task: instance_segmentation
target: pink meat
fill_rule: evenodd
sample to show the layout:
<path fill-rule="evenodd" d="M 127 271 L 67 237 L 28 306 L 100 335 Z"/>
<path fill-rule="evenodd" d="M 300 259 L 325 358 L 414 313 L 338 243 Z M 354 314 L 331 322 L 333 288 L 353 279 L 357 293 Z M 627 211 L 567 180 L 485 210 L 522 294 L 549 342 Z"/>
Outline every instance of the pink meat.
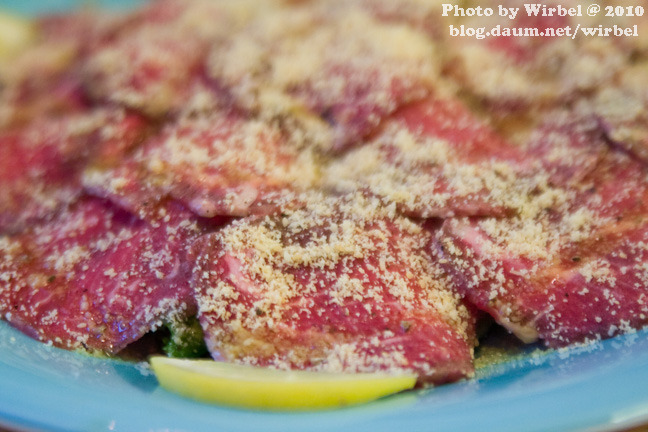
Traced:
<path fill-rule="evenodd" d="M 608 115 L 604 113 L 602 116 L 602 121 L 608 135 L 614 143 L 642 161 L 644 164 L 648 163 L 648 118 L 645 113 L 648 108 L 648 100 L 642 101 L 635 101 L 642 104 L 642 111 L 631 117 L 627 113 L 620 116 Z M 633 95 L 628 98 L 633 99 Z"/>
<path fill-rule="evenodd" d="M 365 190 L 396 204 L 403 213 L 416 217 L 450 217 L 456 215 L 501 215 L 512 213 L 520 195 L 533 188 L 534 176 L 541 167 L 535 167 L 528 155 L 505 140 L 490 127 L 476 117 L 458 100 L 431 97 L 400 109 L 390 117 L 368 143 L 351 151 L 331 164 L 327 173 L 327 180 L 333 188 L 346 191 L 358 189 Z"/>
<path fill-rule="evenodd" d="M 218 215 L 243 215 L 266 212 L 268 207 L 276 207 L 271 201 L 279 200 L 285 194 L 290 196 L 293 190 L 309 186 L 315 181 L 316 173 L 314 162 L 308 155 L 290 144 L 278 129 L 258 121 L 245 119 L 234 113 L 216 112 L 208 116 L 201 116 L 170 123 L 159 135 L 153 137 L 132 155 L 115 168 L 87 170 L 84 177 L 84 185 L 95 194 L 106 197 L 135 212 L 144 212 L 157 202 L 169 196 L 181 201 L 200 216 L 211 217 Z"/>
<path fill-rule="evenodd" d="M 147 124 L 141 117 L 117 111 L 94 110 L 81 114 L 76 114 L 58 119 L 40 119 L 22 128 L 10 130 L 0 134 L 0 232 L 21 230 L 30 223 L 46 218 L 62 207 L 74 201 L 81 191 L 80 178 L 81 170 L 90 163 L 110 164 L 122 158 L 124 153 L 140 142 L 147 128 Z"/>
<path fill-rule="evenodd" d="M 96 198 L 84 198 L 54 220 L 19 235 L 0 237 L 0 312 L 7 321 L 32 337 L 68 349 L 82 349 L 92 352 L 114 354 L 150 331 L 169 321 L 195 313 L 196 307 L 189 283 L 191 265 L 186 259 L 188 244 L 205 230 L 205 224 L 179 205 L 172 202 L 158 211 L 158 221 L 148 224 Z"/>
<path fill-rule="evenodd" d="M 145 28 L 137 32 L 125 34 L 123 37 L 92 52 L 84 67 L 83 81 L 90 95 L 96 100 L 113 102 L 142 112 L 148 115 L 159 117 L 177 109 L 188 99 L 193 82 L 197 79 L 205 49 L 200 40 L 189 35 L 181 39 L 157 28 Z"/>
<path fill-rule="evenodd" d="M 608 138 L 615 144 L 648 165 L 648 64 L 644 62 L 627 68 L 621 76 L 616 85 L 600 89 L 595 98 L 587 104 L 587 108 L 593 111 L 598 117 L 606 132 Z"/>
<path fill-rule="evenodd" d="M 646 247 L 648 237 L 648 187 L 642 167 L 622 154 L 610 152 L 602 159 L 597 168 L 571 189 L 548 189 L 530 201 L 526 215 L 506 220 L 486 219 L 459 219 L 445 221 L 439 239 L 439 254 L 447 258 L 448 269 L 454 277 L 459 291 L 476 307 L 489 313 L 499 322 L 526 342 L 542 339 L 548 346 L 558 347 L 577 342 L 607 338 L 648 324 L 647 282 L 648 254 Z"/>
<path fill-rule="evenodd" d="M 595 38 L 578 35 L 573 40 L 567 33 L 557 37 L 554 32 L 570 28 L 574 33 L 578 25 L 595 27 L 609 22 L 579 17 L 559 16 L 529 16 L 520 3 L 515 1 L 497 2 L 488 1 L 479 5 L 496 9 L 501 5 L 521 8 L 514 20 L 507 17 L 475 17 L 458 20 L 452 24 L 458 32 L 462 24 L 465 28 L 483 28 L 485 32 L 508 30 L 518 32 L 510 35 L 490 35 L 486 37 L 450 37 L 448 41 L 453 60 L 450 64 L 453 76 L 458 79 L 463 88 L 488 105 L 491 110 L 501 114 L 514 113 L 523 110 L 562 106 L 567 102 L 572 101 L 580 94 L 607 85 L 623 67 L 629 53 L 615 38 Z M 565 2 L 547 1 L 542 6 L 555 7 L 559 4 L 564 7 L 576 7 L 576 3 L 568 6 Z"/>
<path fill-rule="evenodd" d="M 379 125 L 381 121 L 402 105 L 426 97 L 435 85 L 439 72 L 438 57 L 433 40 L 421 29 L 403 26 L 396 18 L 386 19 L 381 12 L 355 1 L 278 9 L 256 17 L 244 28 L 212 51 L 208 63 L 208 74 L 232 94 L 237 106 L 257 112 L 267 118 L 286 117 L 298 121 L 307 118 L 306 127 L 312 126 L 314 119 L 325 122 L 328 137 L 315 145 L 326 151 L 337 151 L 356 145 Z M 275 26 L 276 21 L 286 23 L 282 28 Z M 384 13 L 389 14 L 389 6 L 384 6 Z"/>
<path fill-rule="evenodd" d="M 391 22 L 402 23 L 411 27 L 419 29 L 423 31 L 436 41 L 442 40 L 446 35 L 446 24 L 439 13 L 439 5 L 432 2 L 415 2 L 408 0 L 350 0 L 356 2 L 379 19 L 391 23 Z"/>
<path fill-rule="evenodd" d="M 144 113 L 160 120 L 191 108 L 192 100 L 196 99 L 198 105 L 204 104 L 205 99 L 218 99 L 223 96 L 214 93 L 209 84 L 204 82 L 204 61 L 210 49 L 221 44 L 226 37 L 230 37 L 247 19 L 235 3 L 173 0 L 162 0 L 148 4 L 121 18 L 121 30 L 110 38 L 105 38 L 91 50 L 83 61 L 81 77 L 83 83 L 93 100 L 100 103 L 115 103 Z"/>
<path fill-rule="evenodd" d="M 412 371 L 418 374 L 420 381 L 438 383 L 453 381 L 472 374 L 471 354 L 474 341 L 474 319 L 455 294 L 451 292 L 442 271 L 424 250 L 432 237 L 418 225 L 400 217 L 390 217 L 378 200 L 369 200 L 359 197 L 337 199 L 315 196 L 300 210 L 284 210 L 282 214 L 262 219 L 242 219 L 218 233 L 205 236 L 194 247 L 197 262 L 193 282 L 199 302 L 199 318 L 205 332 L 207 344 L 214 358 L 273 367 L 344 372 L 391 371 Z"/>
<path fill-rule="evenodd" d="M 580 182 L 583 178 L 593 171 L 608 151 L 608 142 L 597 118 L 589 113 L 578 113 L 571 110 L 561 110 L 547 113 L 543 117 L 539 125 L 532 129 L 524 146 L 525 153 L 528 160 L 535 160 L 540 163 L 541 173 L 547 175 L 549 184 L 562 187 Z"/>
<path fill-rule="evenodd" d="M 332 63 L 322 71 L 324 83 L 316 81 L 306 83 L 301 91 L 296 92 L 297 97 L 304 100 L 305 104 L 332 125 L 336 139 L 334 150 L 340 150 L 355 145 L 379 126 L 381 120 L 389 116 L 397 106 L 401 106 L 412 100 L 420 99 L 428 94 L 429 89 L 422 83 L 394 78 L 387 84 L 383 84 L 385 71 L 378 65 L 360 68 L 343 64 Z M 344 87 L 340 94 L 333 93 L 332 87 L 340 82 L 344 82 Z"/>
<path fill-rule="evenodd" d="M 32 76 L 9 84 L 0 91 L 0 132 L 23 126 L 36 119 L 40 119 L 44 117 L 55 117 L 64 114 L 74 114 L 89 108 L 79 82 L 73 77 L 66 74 L 52 74 L 48 76 L 46 71 L 38 71 L 46 73 L 36 73 Z"/>

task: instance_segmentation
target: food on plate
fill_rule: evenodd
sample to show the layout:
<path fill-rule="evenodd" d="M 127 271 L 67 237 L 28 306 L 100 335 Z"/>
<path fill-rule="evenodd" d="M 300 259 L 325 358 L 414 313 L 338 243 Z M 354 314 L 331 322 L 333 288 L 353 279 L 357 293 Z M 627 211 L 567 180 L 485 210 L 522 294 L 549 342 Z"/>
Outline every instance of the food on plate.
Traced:
<path fill-rule="evenodd" d="M 433 87 L 439 72 L 439 57 L 435 43 L 426 34 L 407 25 L 407 21 L 382 16 L 369 3 L 335 1 L 331 2 L 315 2 L 308 5 L 281 8 L 273 13 L 263 14 L 225 42 L 222 50 L 215 50 L 210 53 L 206 72 L 229 92 L 237 106 L 258 112 L 262 118 L 289 115 L 296 109 L 307 111 L 331 125 L 326 136 L 315 140 L 315 144 L 326 150 L 339 150 L 356 144 L 399 106 L 425 96 Z"/>
<path fill-rule="evenodd" d="M 143 211 L 158 201 L 172 197 L 202 216 L 211 217 L 222 215 L 241 216 L 266 212 L 280 204 L 281 197 L 287 197 L 316 183 L 318 178 L 318 166 L 312 151 L 300 148 L 281 129 L 257 120 L 248 119 L 236 114 L 217 111 L 211 114 L 179 119 L 146 142 L 119 164 L 88 167 L 83 176 L 83 185 L 95 194 L 106 197 L 135 212 Z"/>
<path fill-rule="evenodd" d="M 147 333 L 166 324 L 185 320 L 196 313 L 196 304 L 189 281 L 192 267 L 186 257 L 187 249 L 193 240 L 206 230 L 207 224 L 174 202 L 156 210 L 157 221 L 146 222 L 97 198 L 88 197 L 81 199 L 53 220 L 28 229 L 19 234 L 2 238 L 0 269 L 4 286 L 0 294 L 0 309 L 8 322 L 37 339 L 68 349 L 83 349 L 89 352 L 115 354 Z"/>
<path fill-rule="evenodd" d="M 151 365 L 162 387 L 187 397 L 204 402 L 217 403 L 237 407 L 276 410 L 309 410 L 338 408 L 366 402 L 397 392 L 413 388 L 417 377 L 413 374 L 396 375 L 377 372 L 373 373 L 350 373 L 312 372 L 295 370 L 287 371 L 206 360 L 179 359 L 157 356 L 151 358 Z"/>
<path fill-rule="evenodd" d="M 590 174 L 569 188 L 551 190 L 550 195 L 539 195 L 537 204 L 531 203 L 525 214 L 505 219 L 462 219 L 446 220 L 441 230 L 439 250 L 449 261 L 449 269 L 457 279 L 456 284 L 475 306 L 490 313 L 496 320 L 526 342 L 533 342 L 540 337 L 548 346 L 559 347 L 582 341 L 606 338 L 644 326 L 648 321 L 646 297 L 646 212 L 648 201 L 646 178 L 642 167 L 626 155 L 609 152 Z"/>
<path fill-rule="evenodd" d="M 455 27 L 494 29 L 516 29 L 517 36 L 502 36 L 496 33 L 491 37 L 481 38 L 451 37 L 448 42 L 454 59 L 450 62 L 453 76 L 474 96 L 484 101 L 494 113 L 507 114 L 518 110 L 560 106 L 570 102 L 575 96 L 603 86 L 622 70 L 631 51 L 620 46 L 622 38 L 616 38 L 572 36 L 579 24 L 593 28 L 614 23 L 613 19 L 569 16 L 568 14 L 527 14 L 525 6 L 516 0 L 490 1 L 473 3 L 483 7 L 490 7 L 497 11 L 502 7 L 521 8 L 514 18 L 496 13 L 490 17 L 468 17 Z M 549 0 L 541 5 L 546 8 L 557 7 L 571 8 L 583 3 L 574 0 L 564 1 Z M 563 29 L 570 27 L 570 34 L 563 37 L 541 36 Z"/>
<path fill-rule="evenodd" d="M 304 205 L 261 219 L 253 217 L 236 221 L 219 232 L 205 236 L 194 244 L 195 265 L 193 282 L 207 345 L 213 357 L 220 360 L 281 368 L 344 372 L 415 372 L 421 382 L 441 383 L 472 375 L 472 350 L 475 343 L 474 316 L 451 289 L 443 270 L 428 253 L 433 237 L 423 226 L 395 214 L 394 205 L 386 206 L 379 200 L 356 195 L 341 197 L 324 197 L 317 194 L 303 197 Z"/>
<path fill-rule="evenodd" d="M 81 174 L 87 165 L 96 163 L 104 166 L 120 162 L 128 150 L 140 143 L 146 133 L 147 121 L 140 115 L 127 113 L 120 109 L 114 110 L 97 109 L 85 112 L 71 113 L 63 117 L 35 119 L 22 127 L 0 130 L 0 177 L 2 184 L 0 191 L 0 229 L 4 232 L 19 232 L 30 225 L 44 220 L 77 200 L 82 193 Z"/>
<path fill-rule="evenodd" d="M 648 72 L 648 62 L 643 62 L 628 68 L 620 75 L 618 81 L 599 92 L 590 109 L 597 115 L 604 127 L 609 138 L 617 145 L 623 148 L 645 163 L 648 163 L 648 90 L 645 85 Z"/>
<path fill-rule="evenodd" d="M 0 315 L 14 327 L 48 344 L 98 355 L 144 358 L 152 352 L 175 357 L 212 357 L 198 362 L 154 357 L 152 363 L 163 385 L 195 398 L 249 407 L 308 408 L 355 403 L 407 388 L 471 379 L 480 339 L 488 325 L 502 326 L 522 341 L 556 348 L 608 338 L 648 325 L 648 166 L 648 86 L 646 38 L 546 37 L 454 37 L 456 26 L 522 26 L 548 32 L 557 27 L 607 24 L 603 18 L 518 15 L 514 20 L 498 17 L 442 17 L 441 2 L 420 0 L 281 1 L 157 0 L 130 11 L 110 12 L 89 9 L 23 21 L 0 14 Z M 648 17 L 634 16 L 609 21 L 648 33 Z M 268 403 L 266 388 L 276 392 Z"/>
<path fill-rule="evenodd" d="M 498 135 L 494 130 L 472 114 L 459 100 L 430 97 L 405 106 L 386 119 L 371 139 L 329 164 L 324 178 L 333 190 L 344 191 L 363 190 L 397 204 L 399 211 L 410 216 L 421 218 L 479 215 L 504 215 L 510 212 L 535 184 L 527 155 Z"/>

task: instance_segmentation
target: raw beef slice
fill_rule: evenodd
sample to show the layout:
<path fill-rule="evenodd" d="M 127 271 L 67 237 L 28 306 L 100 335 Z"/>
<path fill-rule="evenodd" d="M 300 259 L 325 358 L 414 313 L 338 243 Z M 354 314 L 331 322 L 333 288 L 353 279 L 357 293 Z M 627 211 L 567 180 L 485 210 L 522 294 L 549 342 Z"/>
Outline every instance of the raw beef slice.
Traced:
<path fill-rule="evenodd" d="M 414 217 L 444 217 L 472 215 L 503 215 L 511 212 L 522 195 L 526 195 L 534 186 L 533 168 L 528 156 L 503 139 L 491 128 L 472 114 L 460 101 L 447 98 L 431 97 L 402 108 L 392 115 L 369 142 L 352 150 L 331 164 L 324 176 L 330 187 L 341 191 L 363 190 L 397 204 L 400 211 Z"/>
<path fill-rule="evenodd" d="M 263 118 L 294 117 L 301 111 L 307 111 L 314 116 L 325 120 L 330 126 L 331 139 L 317 142 L 324 151 L 338 150 L 358 144 L 359 140 L 373 131 L 385 117 L 404 104 L 425 97 L 438 80 L 440 55 L 434 41 L 423 31 L 400 23 L 377 19 L 371 11 L 355 2 L 332 2 L 319 6 L 307 5 L 283 9 L 256 17 L 240 32 L 213 50 L 208 61 L 208 74 L 232 94 L 237 105 L 260 113 Z"/>
<path fill-rule="evenodd" d="M 204 224 L 180 205 L 172 203 L 158 210 L 158 221 L 149 224 L 113 207 L 106 202 L 95 198 L 84 198 L 53 221 L 18 235 L 0 237 L 0 312 L 9 323 L 35 338 L 67 349 L 79 349 L 108 354 L 116 353 L 148 332 L 174 319 L 180 319 L 196 312 L 196 306 L 189 283 L 191 266 L 185 258 L 189 243 L 205 229 Z"/>
<path fill-rule="evenodd" d="M 454 24 L 455 29 L 459 30 L 461 25 L 470 28 L 484 27 L 488 31 L 497 27 L 523 33 L 517 33 L 480 38 L 452 37 L 448 39 L 452 58 L 451 69 L 462 87 L 487 104 L 491 110 L 504 114 L 526 109 L 560 106 L 575 99 L 580 92 L 588 91 L 606 85 L 623 67 L 629 53 L 612 38 L 596 37 L 554 37 L 550 32 L 570 26 L 574 32 L 578 24 L 587 25 L 584 21 L 588 17 L 530 16 L 522 9 L 514 20 L 502 17 L 470 17 Z M 479 6 L 497 7 L 503 3 L 494 1 L 487 5 L 480 1 Z M 520 7 L 518 1 L 506 1 L 512 6 Z M 548 1 L 547 7 L 556 6 L 559 2 Z M 589 23 L 593 27 L 598 26 L 600 22 Z M 603 23 L 609 25 L 609 20 Z"/>
<path fill-rule="evenodd" d="M 316 195 L 307 198 L 305 207 L 262 218 L 250 218 L 237 221 L 220 232 L 203 237 L 194 248 L 197 262 L 193 278 L 199 305 L 199 318 L 205 332 L 208 347 L 215 359 L 287 369 L 291 368 L 340 372 L 405 371 L 416 372 L 421 382 L 443 383 L 472 375 L 471 355 L 475 342 L 473 317 L 451 290 L 443 272 L 424 250 L 432 237 L 417 224 L 394 214 L 393 205 L 386 209 L 379 200 L 355 195 L 344 198 L 327 198 Z"/>
<path fill-rule="evenodd" d="M 142 140 L 148 126 L 141 117 L 117 110 L 98 109 L 61 118 L 39 119 L 21 128 L 0 132 L 0 233 L 19 231 L 31 223 L 48 218 L 58 210 L 73 202 L 81 193 L 80 174 L 87 164 L 96 163 L 107 166 L 122 158 L 123 154 Z"/>
<path fill-rule="evenodd" d="M 309 187 L 317 180 L 317 166 L 310 152 L 301 150 L 287 141 L 286 137 L 277 128 L 259 121 L 246 119 L 237 113 L 217 112 L 207 115 L 202 115 L 195 118 L 184 118 L 170 124 L 158 135 L 153 137 L 116 167 L 90 169 L 84 173 L 83 185 L 95 194 L 106 197 L 134 212 L 145 213 L 156 203 L 170 197 L 181 201 L 200 216 L 209 217 L 220 215 L 244 216 L 253 213 L 263 212 L 268 202 L 283 195 L 291 195 L 292 191 Z"/>
<path fill-rule="evenodd" d="M 576 186 L 568 189 L 548 188 L 531 199 L 525 213 L 510 219 L 470 218 L 447 220 L 441 229 L 437 252 L 454 278 L 458 290 L 476 307 L 489 313 L 500 323 L 526 342 L 542 339 L 549 347 L 561 347 L 573 343 L 606 338 L 648 325 L 648 184 L 642 167 L 621 153 L 610 151 L 597 167 Z"/>

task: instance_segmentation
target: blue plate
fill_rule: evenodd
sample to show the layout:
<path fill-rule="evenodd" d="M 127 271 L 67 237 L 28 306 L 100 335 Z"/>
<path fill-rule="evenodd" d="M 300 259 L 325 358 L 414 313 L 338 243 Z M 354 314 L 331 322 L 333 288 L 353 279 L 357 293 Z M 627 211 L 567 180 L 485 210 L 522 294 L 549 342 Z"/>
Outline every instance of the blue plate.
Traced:
<path fill-rule="evenodd" d="M 19 333 L 3 322 L 0 326 L 0 424 L 14 428 L 62 431 L 247 431 L 253 432 L 326 431 L 471 431 L 488 432 L 614 430 L 648 421 L 648 331 L 627 335 L 585 347 L 536 355 L 479 370 L 477 379 L 426 390 L 407 392 L 358 407 L 323 412 L 301 413 L 273 413 L 232 409 L 198 403 L 167 392 L 159 387 L 147 364 L 95 358 L 46 346 Z"/>
<path fill-rule="evenodd" d="M 444 431 L 517 432 L 589 430 L 596 431 L 614 430 L 648 422 L 648 330 L 585 347 L 538 355 L 528 354 L 520 360 L 511 361 L 479 370 L 476 379 L 428 390 L 408 392 L 358 407 L 325 412 L 301 413 L 272 413 L 231 409 L 197 403 L 162 390 L 145 363 L 137 364 L 114 360 L 94 358 L 53 348 L 31 340 L 0 321 L 0 425 L 11 428 L 62 431 L 262 431 L 266 432 L 313 431 Z M 70 0 L 0 0 L 0 7 L 25 14 L 63 11 L 80 3 Z M 127 0 L 96 0 L 88 3 L 110 7 L 122 7 L 140 3 Z"/>

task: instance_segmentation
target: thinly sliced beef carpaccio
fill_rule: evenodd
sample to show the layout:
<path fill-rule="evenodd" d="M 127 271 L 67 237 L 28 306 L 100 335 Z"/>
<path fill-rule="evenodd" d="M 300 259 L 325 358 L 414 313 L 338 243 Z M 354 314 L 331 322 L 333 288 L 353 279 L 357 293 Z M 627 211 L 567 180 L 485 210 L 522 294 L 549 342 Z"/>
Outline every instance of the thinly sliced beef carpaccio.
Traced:
<path fill-rule="evenodd" d="M 209 50 L 217 47 L 255 15 L 269 8 L 271 2 L 263 1 L 252 2 L 248 1 L 230 2 L 162 0 L 144 7 L 132 16 L 127 26 L 116 37 L 91 51 L 83 67 L 82 80 L 91 97 L 95 100 L 112 102 L 140 111 L 152 117 L 163 117 L 185 109 L 193 98 L 217 98 L 204 82 L 204 66 Z"/>
<path fill-rule="evenodd" d="M 0 54 L 0 317 L 38 340 L 68 349 L 127 357 L 134 341 L 167 325 L 171 336 L 165 352 L 200 355 L 201 348 L 181 340 L 190 333 L 199 338 L 196 313 L 213 359 L 285 369 L 348 372 L 416 372 L 420 384 L 438 384 L 472 376 L 477 319 L 489 314 L 525 342 L 541 340 L 551 348 L 609 337 L 648 325 L 648 21 L 632 0 L 606 0 L 618 16 L 613 19 L 546 12 L 553 7 L 586 9 L 580 0 L 555 0 L 525 5 L 515 0 L 461 1 L 456 7 L 519 7 L 516 17 L 443 14 L 443 0 L 155 0 L 130 11 L 108 12 L 92 8 L 33 19 Z M 599 27 L 638 28 L 639 37 L 549 36 L 553 32 Z M 463 29 L 484 29 L 484 35 L 454 36 Z"/>
<path fill-rule="evenodd" d="M 422 1 L 416 0 L 339 0 L 343 4 L 356 3 L 375 17 L 380 20 L 388 22 L 404 24 L 414 29 L 423 31 L 436 41 L 442 40 L 445 35 L 445 23 L 442 17 L 439 13 L 441 9 L 442 0 L 426 0 Z"/>
<path fill-rule="evenodd" d="M 138 219 L 97 198 L 84 198 L 52 221 L 18 235 L 0 237 L 0 311 L 6 320 L 24 332 L 42 341 L 69 349 L 82 349 L 97 353 L 114 354 L 147 333 L 175 319 L 180 319 L 196 312 L 196 305 L 189 283 L 192 265 L 185 259 L 189 243 L 206 229 L 205 224 L 178 204 L 171 203 L 157 210 L 158 221 L 149 223 Z"/>
<path fill-rule="evenodd" d="M 422 31 L 417 31 L 398 21 L 381 20 L 357 2 L 336 2 L 329 4 L 295 6 L 257 17 L 223 46 L 213 50 L 208 63 L 208 75 L 230 91 L 239 106 L 259 112 L 264 119 L 277 116 L 300 117 L 295 112 L 305 111 L 330 123 L 329 138 L 317 140 L 316 145 L 326 151 L 337 150 L 357 144 L 360 139 L 373 131 L 383 118 L 405 103 L 425 97 L 437 81 L 439 73 L 439 54 L 433 41 Z"/>
<path fill-rule="evenodd" d="M 454 276 L 458 290 L 475 306 L 490 313 L 496 320 L 528 343 L 540 338 L 549 346 L 558 347 L 577 342 L 607 338 L 648 324 L 647 282 L 648 255 L 646 248 L 648 237 L 648 185 L 645 170 L 622 153 L 610 151 L 593 171 L 576 186 L 568 189 L 548 188 L 531 199 L 523 215 L 506 219 L 455 219 L 445 221 L 440 234 L 438 253 L 447 259 L 447 267 Z"/>
<path fill-rule="evenodd" d="M 531 128 L 525 141 L 520 145 L 526 160 L 540 165 L 534 167 L 537 181 L 542 176 L 545 184 L 557 187 L 566 187 L 577 184 L 585 177 L 593 171 L 608 152 L 608 143 L 606 135 L 600 124 L 599 120 L 590 112 L 581 112 L 577 110 L 561 109 L 544 113 L 538 125 Z"/>
<path fill-rule="evenodd" d="M 416 217 L 446 217 L 468 215 L 503 215 L 512 212 L 522 196 L 533 188 L 534 161 L 526 154 L 502 138 L 490 127 L 474 115 L 458 100 L 433 97 L 404 107 L 391 116 L 369 142 L 349 152 L 339 159 L 332 162 L 325 173 L 326 182 L 334 189 L 346 191 L 361 189 L 380 197 L 388 203 L 393 201 L 403 213 Z"/>
<path fill-rule="evenodd" d="M 384 207 L 379 200 L 356 195 L 343 198 L 326 198 L 316 195 L 305 199 L 305 207 L 262 218 L 250 218 L 236 221 L 220 232 L 203 237 L 194 248 L 197 263 L 193 279 L 199 306 L 199 318 L 205 332 L 208 347 L 215 359 L 267 366 L 341 372 L 390 371 L 414 371 L 421 381 L 438 383 L 452 381 L 472 374 L 471 356 L 474 343 L 474 319 L 450 286 L 442 270 L 425 250 L 433 237 L 419 225 L 394 214 L 393 206 Z"/>
<path fill-rule="evenodd" d="M 181 119 L 171 124 L 158 135 L 152 138 L 117 167 L 88 169 L 84 175 L 84 185 L 94 193 L 104 196 L 135 212 L 140 212 L 169 196 L 181 201 L 200 216 L 232 215 L 237 216 L 264 212 L 284 195 L 289 198 L 295 190 L 308 188 L 317 181 L 318 169 L 312 151 L 297 148 L 277 127 L 258 121 L 247 119 L 237 114 L 220 112 L 211 115 Z"/>
<path fill-rule="evenodd" d="M 593 99 L 591 103 L 586 105 L 586 109 L 592 110 L 599 118 L 611 141 L 642 161 L 644 164 L 648 164 L 648 62 L 642 62 L 627 69 L 616 84 L 600 90 Z"/>
<path fill-rule="evenodd" d="M 130 108 L 139 110 L 151 116 L 161 116 L 178 107 L 187 99 L 198 72 L 205 49 L 200 40 L 189 35 L 185 39 L 180 40 L 163 29 L 142 29 L 134 34 L 130 34 L 112 44 L 105 46 L 91 54 L 84 68 L 84 84 L 93 98 L 118 103 Z"/>
<path fill-rule="evenodd" d="M 81 193 L 80 175 L 85 166 L 91 163 L 106 165 L 122 159 L 126 152 L 141 141 L 147 130 L 147 123 L 139 116 L 113 110 L 97 110 L 56 118 L 36 120 L 26 126 L 0 133 L 0 233 L 23 229 L 26 225 L 49 217 L 59 209 L 73 202 Z"/>
<path fill-rule="evenodd" d="M 492 2 L 477 2 L 480 7 L 490 7 L 497 11 L 500 6 L 521 8 L 515 18 L 496 16 L 467 18 L 454 26 L 455 34 L 447 40 L 451 50 L 453 74 L 464 89 L 486 103 L 492 110 L 509 113 L 523 109 L 553 106 L 559 106 L 574 99 L 580 93 L 606 85 L 623 67 L 631 51 L 619 47 L 615 38 L 564 35 L 560 37 L 550 37 L 551 32 L 564 31 L 568 27 L 575 33 L 578 25 L 596 27 L 600 24 L 609 25 L 610 20 L 600 22 L 593 18 L 562 16 L 555 14 L 543 16 L 541 10 L 537 16 L 527 14 L 525 6 L 516 1 Z M 563 7 L 577 7 L 579 2 L 568 1 L 564 2 L 549 1 L 544 3 L 529 3 L 532 7 L 539 6 L 550 8 L 559 4 Z M 479 37 L 461 37 L 461 24 L 464 30 L 479 28 L 490 35 Z M 501 35 L 506 30 L 517 32 L 509 35 Z"/>

